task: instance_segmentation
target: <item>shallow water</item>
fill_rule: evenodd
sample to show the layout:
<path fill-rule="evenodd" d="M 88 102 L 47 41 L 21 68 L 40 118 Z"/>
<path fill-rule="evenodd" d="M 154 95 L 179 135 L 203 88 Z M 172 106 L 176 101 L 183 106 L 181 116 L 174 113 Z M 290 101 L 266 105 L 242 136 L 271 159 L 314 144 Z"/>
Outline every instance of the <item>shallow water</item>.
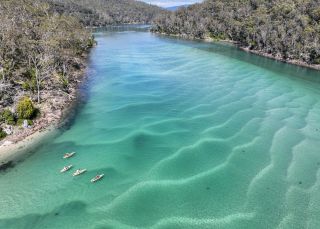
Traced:
<path fill-rule="evenodd" d="M 186 41 L 157 36 L 144 32 L 100 32 L 96 34 L 98 46 L 92 50 L 90 60 L 89 81 L 83 89 L 87 97 L 71 125 L 25 160 L 6 172 L 0 174 L 0 228 L 159 228 L 243 228 L 247 229 L 280 228 L 320 228 L 320 107 L 319 72 L 309 70 L 285 64 L 243 52 L 229 45 Z M 66 164 L 72 164 L 78 168 L 87 168 L 89 172 L 74 178 L 70 173 L 60 174 L 59 170 Z M 105 173 L 105 178 L 93 185 L 88 181 L 98 173 Z M 76 156 L 66 161 L 61 158 L 65 151 L 77 151 Z"/>

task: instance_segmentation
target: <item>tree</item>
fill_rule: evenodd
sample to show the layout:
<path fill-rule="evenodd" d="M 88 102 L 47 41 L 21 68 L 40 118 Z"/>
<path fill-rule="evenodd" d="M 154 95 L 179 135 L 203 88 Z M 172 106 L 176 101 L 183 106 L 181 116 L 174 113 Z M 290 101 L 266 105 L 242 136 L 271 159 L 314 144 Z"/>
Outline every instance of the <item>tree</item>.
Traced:
<path fill-rule="evenodd" d="M 19 119 L 32 119 L 35 113 L 35 109 L 32 102 L 30 98 L 26 97 L 23 97 L 18 103 L 16 111 Z"/>
<path fill-rule="evenodd" d="M 14 115 L 10 110 L 6 109 L 5 110 L 4 109 L 0 115 L 0 124 L 1 122 L 2 121 L 9 125 L 14 125 L 15 123 L 15 117 Z"/>
<path fill-rule="evenodd" d="M 7 136 L 6 131 L 5 133 L 1 127 L 0 128 L 0 141 L 6 137 Z"/>

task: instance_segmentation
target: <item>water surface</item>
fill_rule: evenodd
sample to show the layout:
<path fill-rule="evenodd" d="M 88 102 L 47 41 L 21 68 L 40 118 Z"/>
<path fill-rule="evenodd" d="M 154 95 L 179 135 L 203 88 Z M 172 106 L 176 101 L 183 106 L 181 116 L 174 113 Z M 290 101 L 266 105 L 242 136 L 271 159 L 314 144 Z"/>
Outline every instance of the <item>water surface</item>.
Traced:
<path fill-rule="evenodd" d="M 229 45 L 186 41 L 157 36 L 145 32 L 129 31 L 97 32 L 98 46 L 91 51 L 89 72 L 89 81 L 84 88 L 87 98 L 71 125 L 25 160 L 6 172 L 0 174 L 0 228 L 34 229 L 53 228 L 241 228 L 249 229 L 296 228 L 320 229 L 320 108 L 319 73 L 242 52 Z M 87 168 L 89 172 L 75 178 L 69 173 L 60 175 L 59 171 L 65 164 L 72 164 L 77 168 Z M 88 181 L 98 173 L 105 173 L 105 178 L 93 185 Z M 76 151 L 77 155 L 68 161 L 61 159 L 65 151 Z"/>

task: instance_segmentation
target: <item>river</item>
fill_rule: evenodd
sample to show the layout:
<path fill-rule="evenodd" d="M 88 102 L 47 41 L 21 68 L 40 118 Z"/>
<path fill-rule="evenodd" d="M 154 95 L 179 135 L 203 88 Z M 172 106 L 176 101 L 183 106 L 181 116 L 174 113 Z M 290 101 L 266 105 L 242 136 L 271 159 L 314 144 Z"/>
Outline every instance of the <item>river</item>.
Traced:
<path fill-rule="evenodd" d="M 0 228 L 12 229 L 75 228 L 220 228 L 271 229 L 320 228 L 320 76 L 319 72 L 271 60 L 241 51 L 231 45 L 182 40 L 155 35 L 145 31 L 100 31 L 95 34 L 98 45 L 92 49 L 89 61 L 88 80 L 82 89 L 85 98 L 71 123 L 15 167 L 0 173 Z M 87 172 L 77 178 L 71 175 L 76 168 L 87 168 Z M 60 175 L 60 168 L 73 163 L 74 170 Z M 90 179 L 101 172 L 106 176 L 97 183 L 90 183 Z M 63 153 L 74 150 L 77 155 L 67 160 L 62 159 Z"/>

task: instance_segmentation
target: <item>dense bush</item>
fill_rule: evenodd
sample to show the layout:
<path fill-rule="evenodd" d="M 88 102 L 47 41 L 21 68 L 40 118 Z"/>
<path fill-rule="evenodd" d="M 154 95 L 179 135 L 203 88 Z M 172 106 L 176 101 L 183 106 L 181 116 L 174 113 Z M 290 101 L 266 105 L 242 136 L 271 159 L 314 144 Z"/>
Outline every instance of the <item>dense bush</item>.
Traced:
<path fill-rule="evenodd" d="M 17 125 L 20 126 L 22 126 L 23 125 L 25 120 L 27 120 L 27 122 L 28 126 L 32 126 L 33 125 L 33 121 L 29 119 L 18 119 L 17 121 Z"/>
<path fill-rule="evenodd" d="M 34 68 L 29 68 L 23 75 L 24 81 L 22 85 L 22 88 L 25 90 L 30 90 L 31 92 L 35 92 L 37 90 L 36 73 L 36 72 Z"/>
<path fill-rule="evenodd" d="M 9 125 L 15 125 L 16 121 L 15 123 L 15 118 L 13 113 L 10 110 L 6 109 L 0 113 L 0 118 L 2 121 L 3 122 L 4 122 Z"/>
<path fill-rule="evenodd" d="M 0 140 L 4 139 L 7 135 L 0 126 Z"/>
<path fill-rule="evenodd" d="M 17 115 L 19 119 L 32 119 L 34 116 L 36 111 L 30 98 L 26 97 L 23 97 L 18 103 L 16 111 L 17 111 Z"/>

